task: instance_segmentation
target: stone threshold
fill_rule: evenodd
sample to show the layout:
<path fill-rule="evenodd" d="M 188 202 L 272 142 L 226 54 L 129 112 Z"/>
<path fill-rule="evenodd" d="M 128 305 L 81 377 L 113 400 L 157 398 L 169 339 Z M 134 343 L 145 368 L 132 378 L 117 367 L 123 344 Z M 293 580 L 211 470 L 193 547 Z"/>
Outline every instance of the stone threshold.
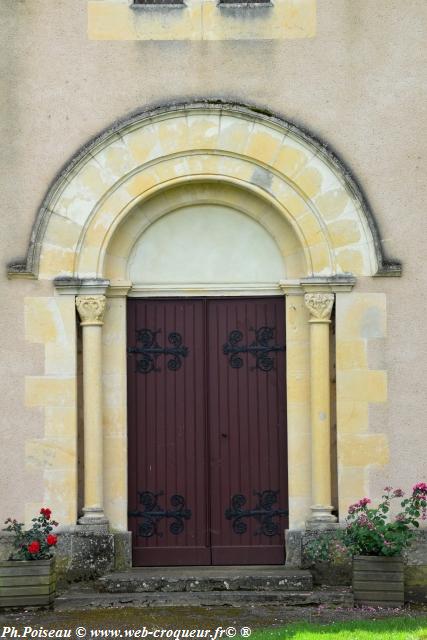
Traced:
<path fill-rule="evenodd" d="M 287 569 L 282 565 L 276 565 L 270 566 L 258 565 L 256 566 L 234 566 L 158 567 L 135 568 L 122 572 L 111 573 L 103 576 L 96 581 L 95 588 L 101 592 L 114 593 L 192 592 L 255 591 L 259 592 L 286 591 L 290 592 L 311 591 L 313 587 L 313 580 L 310 572 L 306 570 L 295 570 Z"/>
<path fill-rule="evenodd" d="M 81 585 L 74 585 L 71 589 L 56 598 L 54 606 L 55 611 L 85 610 L 98 608 L 149 607 L 178 607 L 219 606 L 242 607 L 254 605 L 272 605 L 292 607 L 305 607 L 314 606 L 351 608 L 354 604 L 353 598 L 350 588 L 316 588 L 309 591 L 299 591 L 295 592 L 287 591 L 210 591 L 206 592 L 188 591 L 116 593 L 101 593 L 94 590 L 82 590 Z"/>

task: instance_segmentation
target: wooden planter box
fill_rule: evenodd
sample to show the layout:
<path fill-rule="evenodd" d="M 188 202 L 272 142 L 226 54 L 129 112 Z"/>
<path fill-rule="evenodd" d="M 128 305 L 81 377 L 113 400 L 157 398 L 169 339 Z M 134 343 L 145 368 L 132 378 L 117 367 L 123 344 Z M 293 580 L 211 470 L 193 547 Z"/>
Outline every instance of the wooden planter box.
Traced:
<path fill-rule="evenodd" d="M 53 559 L 47 560 L 21 561 L 10 560 L 8 561 L 0 561 L 0 608 L 7 607 L 42 606 L 48 606 L 52 604 L 55 596 L 56 578 Z"/>
<path fill-rule="evenodd" d="M 354 556 L 353 561 L 352 583 L 355 605 L 361 605 L 387 607 L 400 607 L 404 605 L 404 567 L 403 558 L 399 556 L 393 557 L 369 556 Z"/>

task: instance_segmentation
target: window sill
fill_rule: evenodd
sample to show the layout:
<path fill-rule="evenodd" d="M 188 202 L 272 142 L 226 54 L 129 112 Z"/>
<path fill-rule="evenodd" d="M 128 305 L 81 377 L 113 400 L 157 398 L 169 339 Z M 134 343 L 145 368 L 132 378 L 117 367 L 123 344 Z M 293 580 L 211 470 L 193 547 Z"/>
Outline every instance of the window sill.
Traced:
<path fill-rule="evenodd" d="M 256 2 L 245 2 L 240 0 L 238 1 L 231 0 L 226 2 L 220 2 L 217 6 L 221 9 L 253 9 L 269 8 L 274 6 L 272 2 L 268 1 Z"/>
<path fill-rule="evenodd" d="M 132 3 L 130 6 L 131 9 L 136 10 L 143 10 L 152 9 L 156 10 L 161 9 L 182 9 L 186 7 L 186 4 L 183 2 L 175 2 L 171 1 L 167 2 L 158 2 L 152 1 L 154 2 L 138 3 Z"/>

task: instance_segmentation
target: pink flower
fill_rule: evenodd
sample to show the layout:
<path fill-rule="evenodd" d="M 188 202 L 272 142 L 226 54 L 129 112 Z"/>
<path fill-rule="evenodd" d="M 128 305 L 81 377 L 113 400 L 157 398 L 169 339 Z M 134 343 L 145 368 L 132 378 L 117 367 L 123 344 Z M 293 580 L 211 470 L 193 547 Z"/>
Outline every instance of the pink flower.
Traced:
<path fill-rule="evenodd" d="M 390 493 L 388 492 L 392 491 L 392 487 L 390 486 L 386 486 L 384 489 L 385 492 Z"/>
<path fill-rule="evenodd" d="M 413 490 L 413 492 L 427 493 L 427 483 L 421 482 L 414 485 Z"/>
<path fill-rule="evenodd" d="M 366 505 L 371 503 L 371 500 L 369 498 L 365 497 L 360 500 L 358 504 L 359 507 L 365 507 Z"/>
<path fill-rule="evenodd" d="M 403 522 L 406 519 L 404 514 L 402 513 L 396 514 L 395 521 L 399 522 Z"/>
<path fill-rule="evenodd" d="M 403 497 L 404 495 L 404 493 L 402 489 L 395 489 L 393 493 L 393 497 Z"/>

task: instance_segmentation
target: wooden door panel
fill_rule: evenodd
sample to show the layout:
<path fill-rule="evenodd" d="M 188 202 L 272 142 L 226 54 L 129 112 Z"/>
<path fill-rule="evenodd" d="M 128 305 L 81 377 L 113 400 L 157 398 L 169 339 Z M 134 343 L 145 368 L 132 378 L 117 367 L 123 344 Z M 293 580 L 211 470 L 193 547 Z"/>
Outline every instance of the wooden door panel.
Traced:
<path fill-rule="evenodd" d="M 282 563 L 284 559 L 284 530 L 287 526 L 287 491 L 285 401 L 285 319 L 284 300 L 279 298 L 227 299 L 128 300 L 129 527 L 133 534 L 133 565 L 259 564 Z"/>
<path fill-rule="evenodd" d="M 270 298 L 266 299 L 235 299 L 209 300 L 208 305 L 208 419 L 210 439 L 211 487 L 211 528 L 212 562 L 216 564 L 257 564 L 280 563 L 284 561 L 284 530 L 287 526 L 287 499 L 285 396 L 285 312 L 283 299 Z"/>
<path fill-rule="evenodd" d="M 133 535 L 133 565 L 210 564 L 208 523 L 206 469 L 203 463 L 206 458 L 205 373 L 205 328 L 204 305 L 203 300 L 130 300 L 128 304 L 128 352 L 129 472 L 129 525 Z"/>

